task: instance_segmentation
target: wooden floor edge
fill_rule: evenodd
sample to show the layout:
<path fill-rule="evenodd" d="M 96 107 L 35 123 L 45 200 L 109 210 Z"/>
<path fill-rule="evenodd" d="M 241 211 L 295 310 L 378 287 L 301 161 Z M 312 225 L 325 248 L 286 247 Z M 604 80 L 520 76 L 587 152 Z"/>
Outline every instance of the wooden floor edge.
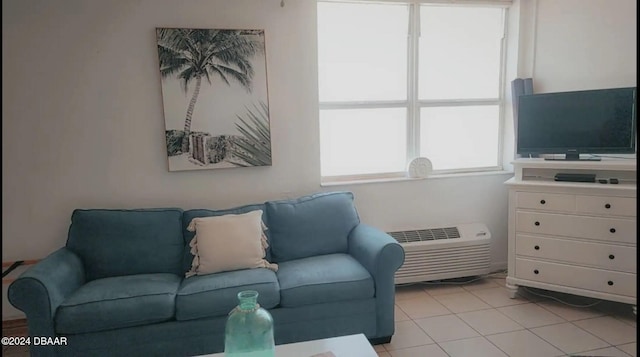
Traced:
<path fill-rule="evenodd" d="M 31 265 L 35 264 L 41 260 L 37 259 L 31 259 L 29 260 L 23 260 L 22 263 L 23 261 L 22 265 Z M 2 266 L 3 268 L 11 266 L 16 261 L 10 261 L 6 262 L 2 262 Z"/>
<path fill-rule="evenodd" d="M 2 262 L 3 273 L 2 284 L 10 284 L 17 279 L 17 275 L 14 275 L 14 277 L 7 276 L 15 271 L 14 270 L 20 266 L 30 266 L 36 264 L 41 260 L 23 260 L 19 265 L 13 266 L 14 262 Z M 9 268 L 6 271 L 5 268 Z"/>
<path fill-rule="evenodd" d="M 27 322 L 26 318 L 18 318 L 20 319 L 4 320 L 2 322 L 2 329 L 16 328 L 19 327 L 25 327 L 27 326 Z"/>

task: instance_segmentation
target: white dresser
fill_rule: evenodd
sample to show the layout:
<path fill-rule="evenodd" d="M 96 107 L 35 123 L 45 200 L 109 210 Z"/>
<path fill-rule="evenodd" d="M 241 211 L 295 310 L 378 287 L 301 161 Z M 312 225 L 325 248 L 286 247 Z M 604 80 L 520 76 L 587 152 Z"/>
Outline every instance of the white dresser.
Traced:
<path fill-rule="evenodd" d="M 508 269 L 507 286 L 514 298 L 519 286 L 527 286 L 631 304 L 636 313 L 636 246 L 637 242 L 636 223 L 636 160 L 570 161 L 546 161 L 542 159 L 519 159 L 513 162 L 515 176 L 506 182 L 509 190 L 508 243 Z M 556 173 L 580 173 L 595 174 L 597 179 L 619 179 L 619 184 L 567 182 L 553 181 Z"/>

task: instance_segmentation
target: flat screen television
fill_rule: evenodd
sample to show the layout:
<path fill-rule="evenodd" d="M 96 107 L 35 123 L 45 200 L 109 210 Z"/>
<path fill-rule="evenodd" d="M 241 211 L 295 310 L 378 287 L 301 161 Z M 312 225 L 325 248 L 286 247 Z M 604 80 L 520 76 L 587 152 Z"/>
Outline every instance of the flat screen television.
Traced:
<path fill-rule="evenodd" d="M 635 153 L 636 137 L 636 87 L 618 88 L 524 95 L 518 97 L 517 135 L 517 153 L 524 157 L 535 154 L 564 154 L 566 160 L 580 160 L 580 154 L 624 154 Z"/>

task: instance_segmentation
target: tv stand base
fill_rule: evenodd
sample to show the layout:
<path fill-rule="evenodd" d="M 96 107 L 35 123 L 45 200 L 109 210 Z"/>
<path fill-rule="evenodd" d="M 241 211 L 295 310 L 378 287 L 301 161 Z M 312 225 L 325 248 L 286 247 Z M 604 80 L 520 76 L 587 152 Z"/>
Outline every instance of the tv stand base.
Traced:
<path fill-rule="evenodd" d="M 515 176 L 506 182 L 509 191 L 508 220 L 508 270 L 506 285 L 510 297 L 516 296 L 519 287 L 528 287 L 627 304 L 637 307 L 636 270 L 634 266 L 637 248 L 636 174 L 637 164 L 631 160 L 604 160 L 597 162 L 575 161 L 546 161 L 538 159 L 520 159 L 513 162 Z M 595 177 L 614 178 L 620 183 L 605 185 L 592 182 Z M 569 182 L 555 181 L 556 176 Z M 581 182 L 589 177 L 589 182 Z"/>

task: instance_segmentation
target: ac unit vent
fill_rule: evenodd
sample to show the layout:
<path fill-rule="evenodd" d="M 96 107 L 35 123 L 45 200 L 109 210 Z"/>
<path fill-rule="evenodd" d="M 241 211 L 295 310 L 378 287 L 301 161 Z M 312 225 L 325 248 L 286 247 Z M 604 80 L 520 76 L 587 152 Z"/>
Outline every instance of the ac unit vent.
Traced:
<path fill-rule="evenodd" d="M 435 228 L 388 232 L 403 248 L 405 252 L 405 261 L 395 274 L 395 280 L 396 284 L 447 279 L 486 274 L 489 273 L 491 260 L 490 253 L 490 240 L 491 236 L 486 225 L 479 223 L 461 224 L 454 227 Z"/>
<path fill-rule="evenodd" d="M 444 228 L 437 228 L 418 230 L 414 230 L 390 232 L 388 234 L 392 236 L 397 242 L 401 243 L 405 243 L 423 241 L 427 241 L 441 239 L 453 239 L 461 237 L 457 227 L 448 227 Z"/>

